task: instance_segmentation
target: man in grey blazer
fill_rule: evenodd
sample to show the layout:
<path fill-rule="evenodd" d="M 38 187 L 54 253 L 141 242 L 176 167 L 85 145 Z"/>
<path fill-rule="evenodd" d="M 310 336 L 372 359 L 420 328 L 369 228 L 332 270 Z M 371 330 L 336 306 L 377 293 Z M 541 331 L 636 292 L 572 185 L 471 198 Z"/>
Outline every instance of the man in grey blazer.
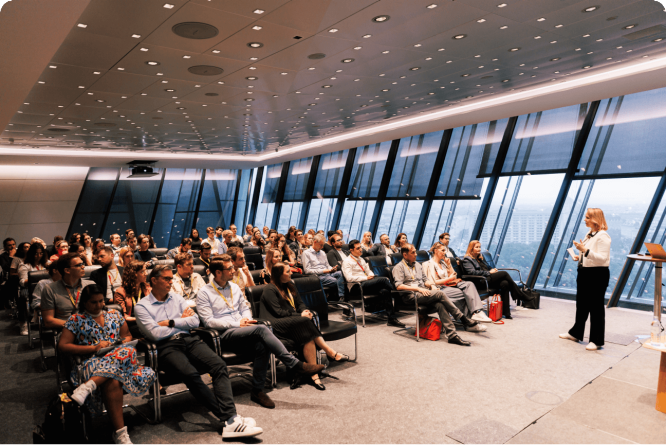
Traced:
<path fill-rule="evenodd" d="M 371 249 L 369 249 L 370 256 L 385 256 L 388 265 L 392 265 L 392 260 L 391 256 L 394 252 L 391 248 L 389 235 L 383 233 L 380 237 L 380 243 L 375 244 Z"/>

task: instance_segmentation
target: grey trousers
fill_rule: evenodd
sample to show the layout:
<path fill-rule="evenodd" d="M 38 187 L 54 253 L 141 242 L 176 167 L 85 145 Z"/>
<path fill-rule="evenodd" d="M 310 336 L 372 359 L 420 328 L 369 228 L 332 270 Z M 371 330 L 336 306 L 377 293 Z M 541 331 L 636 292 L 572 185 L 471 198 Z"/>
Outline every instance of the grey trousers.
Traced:
<path fill-rule="evenodd" d="M 476 288 L 471 282 L 462 281 L 455 287 L 442 286 L 442 290 L 451 301 L 467 316 L 469 316 L 475 312 L 483 308 L 483 304 Z"/>
<path fill-rule="evenodd" d="M 445 336 L 448 339 L 457 334 L 454 324 L 449 314 L 450 312 L 457 320 L 464 315 L 447 296 L 442 290 L 432 290 L 429 296 L 426 296 L 419 292 L 411 292 L 409 295 L 404 297 L 404 302 L 414 304 L 415 297 L 418 303 L 419 304 L 433 307 L 436 309 L 443 327 Z"/>

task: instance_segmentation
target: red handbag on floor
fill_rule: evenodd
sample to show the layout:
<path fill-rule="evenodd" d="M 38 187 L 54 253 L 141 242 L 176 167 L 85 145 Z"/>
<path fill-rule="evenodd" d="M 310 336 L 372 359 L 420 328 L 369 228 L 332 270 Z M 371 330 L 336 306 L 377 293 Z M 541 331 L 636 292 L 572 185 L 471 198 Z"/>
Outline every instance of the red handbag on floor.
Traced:
<path fill-rule="evenodd" d="M 426 317 L 425 323 L 419 323 L 419 337 L 425 339 L 435 341 L 439 340 L 441 335 L 442 325 L 441 320 L 429 317 Z M 416 337 L 416 331 L 415 334 Z"/>
<path fill-rule="evenodd" d="M 489 318 L 495 322 L 502 320 L 503 306 L 500 294 L 496 294 L 489 298 L 491 298 L 489 305 Z"/>

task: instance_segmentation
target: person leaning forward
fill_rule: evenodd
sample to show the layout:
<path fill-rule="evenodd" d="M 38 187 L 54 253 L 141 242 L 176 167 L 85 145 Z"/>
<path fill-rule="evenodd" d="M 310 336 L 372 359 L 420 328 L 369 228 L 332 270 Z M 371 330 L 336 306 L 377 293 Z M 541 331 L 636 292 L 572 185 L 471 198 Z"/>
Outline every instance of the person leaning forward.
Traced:
<path fill-rule="evenodd" d="M 173 274 L 170 267 L 165 265 L 157 265 L 152 270 L 150 276 L 152 292 L 137 303 L 136 312 L 139 327 L 145 338 L 157 343 L 158 360 L 162 369 L 180 376 L 194 398 L 214 414 L 223 424 L 222 438 L 251 437 L 261 434 L 263 430 L 256 426 L 255 419 L 242 417 L 237 414 L 226 363 L 197 336 L 190 334 L 190 330 L 199 326 L 199 318 L 182 297 L 171 292 Z M 207 374 L 211 376 L 213 384 L 213 392 L 203 381 L 200 374 Z"/>

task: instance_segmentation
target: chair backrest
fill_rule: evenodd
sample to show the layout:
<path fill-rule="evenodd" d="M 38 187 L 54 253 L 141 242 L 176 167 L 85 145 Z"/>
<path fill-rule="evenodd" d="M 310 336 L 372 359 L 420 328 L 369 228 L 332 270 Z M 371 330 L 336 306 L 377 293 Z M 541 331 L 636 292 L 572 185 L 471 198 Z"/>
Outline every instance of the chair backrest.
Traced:
<path fill-rule="evenodd" d="M 307 275 L 301 278 L 297 278 L 293 280 L 299 294 L 303 302 L 308 308 L 317 312 L 318 314 L 320 323 L 323 324 L 328 321 L 328 304 L 324 290 L 318 277 L 314 275 Z"/>
<path fill-rule="evenodd" d="M 343 244 L 343 246 L 341 248 L 343 251 L 348 252 L 350 251 L 349 244 Z"/>
<path fill-rule="evenodd" d="M 391 254 L 393 265 L 398 264 L 403 258 L 401 253 L 395 253 Z"/>
<path fill-rule="evenodd" d="M 261 255 L 262 254 L 262 250 L 260 247 L 252 246 L 245 246 L 247 247 L 243 247 L 243 253 L 244 251 L 245 255 L 252 254 L 257 254 Z"/>
<path fill-rule="evenodd" d="M 256 285 L 261 285 L 266 284 L 266 280 L 261 275 L 262 270 L 251 270 L 250 273 L 252 277 L 255 284 Z"/>
<path fill-rule="evenodd" d="M 496 268 L 494 261 L 492 256 L 488 250 L 484 250 L 483 252 L 482 250 L 482 254 L 484 258 L 484 259 L 488 265 L 491 269 Z"/>
<path fill-rule="evenodd" d="M 167 255 L 168 249 L 166 248 L 150 248 L 148 250 L 154 253 L 158 259 L 158 260 L 162 260 L 165 259 L 166 253 Z"/>
<path fill-rule="evenodd" d="M 92 266 L 85 266 L 85 272 L 84 279 L 89 279 L 92 272 L 93 271 L 97 269 L 99 269 L 102 267 L 99 265 L 94 265 Z"/>
<path fill-rule="evenodd" d="M 151 266 L 148 268 L 151 268 L 156 265 L 167 265 L 171 267 L 173 269 L 175 269 L 175 260 L 171 259 L 161 259 L 159 260 L 155 260 L 151 262 Z"/>
<path fill-rule="evenodd" d="M 200 258 L 200 252 L 191 252 L 193 256 L 193 258 Z"/>
<path fill-rule="evenodd" d="M 205 280 L 206 276 L 206 266 L 196 265 L 195 264 L 193 272 L 197 273 L 203 277 Z"/>
<path fill-rule="evenodd" d="M 365 260 L 368 264 L 375 276 L 381 277 L 386 276 L 385 270 L 387 266 L 386 257 L 384 256 L 370 256 L 365 258 Z"/>
<path fill-rule="evenodd" d="M 34 271 L 28 272 L 29 295 L 32 295 L 36 286 L 39 281 L 50 278 L 47 270 L 41 270 L 39 271 Z"/>
<path fill-rule="evenodd" d="M 261 253 L 260 252 L 258 253 L 245 253 L 245 257 L 246 263 L 250 263 L 254 264 L 255 268 L 255 270 L 259 270 L 263 269 L 264 265 L 264 261 Z M 256 249 L 260 250 L 261 249 L 255 248 Z"/>
<path fill-rule="evenodd" d="M 418 250 L 420 251 L 417 251 L 416 261 L 420 263 L 422 263 L 430 260 L 430 256 L 428 252 L 423 250 Z"/>
<path fill-rule="evenodd" d="M 252 307 L 253 313 L 253 317 L 258 319 L 261 316 L 260 311 L 261 303 L 261 299 L 263 292 L 267 285 L 257 285 L 253 286 L 249 286 L 245 288 L 245 294 L 247 299 L 250 303 Z"/>
<path fill-rule="evenodd" d="M 248 263 L 246 260 L 246 264 L 249 270 L 251 271 L 256 270 L 256 265 L 252 262 L 253 263 Z"/>

